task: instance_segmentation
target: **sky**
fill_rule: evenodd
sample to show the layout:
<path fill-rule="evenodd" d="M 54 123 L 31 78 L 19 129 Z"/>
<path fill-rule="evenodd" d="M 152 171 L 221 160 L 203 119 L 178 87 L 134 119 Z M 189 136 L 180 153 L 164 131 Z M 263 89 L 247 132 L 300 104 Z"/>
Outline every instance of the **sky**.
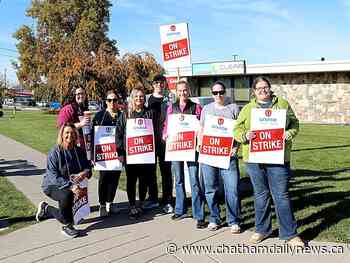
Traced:
<path fill-rule="evenodd" d="M 235 54 L 241 59 L 245 59 L 248 64 L 259 64 L 316 61 L 323 57 L 327 60 L 350 60 L 350 0 L 274 0 L 137 0 L 111 0 L 112 3 L 108 37 L 116 40 L 120 53 L 148 51 L 155 55 L 159 63 L 162 63 L 159 27 L 161 25 L 185 22 L 189 23 L 189 30 L 191 46 L 192 62 L 231 60 Z M 18 55 L 16 51 L 16 41 L 11 35 L 23 24 L 33 26 L 33 20 L 25 15 L 25 10 L 30 6 L 31 0 L 0 0 L 0 74 L 3 75 L 6 68 L 8 79 L 13 83 L 17 82 L 14 70 L 11 65 L 11 60 L 15 60 Z"/>

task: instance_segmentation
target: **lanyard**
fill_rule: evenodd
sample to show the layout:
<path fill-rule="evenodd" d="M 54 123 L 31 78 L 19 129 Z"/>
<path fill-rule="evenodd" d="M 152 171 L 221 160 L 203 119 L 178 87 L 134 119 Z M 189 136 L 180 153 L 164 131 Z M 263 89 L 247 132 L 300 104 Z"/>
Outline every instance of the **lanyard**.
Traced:
<path fill-rule="evenodd" d="M 75 148 L 74 147 L 74 151 L 76 158 L 76 159 L 78 163 L 80 171 L 82 170 L 82 167 L 77 153 Z M 68 172 L 69 176 L 71 175 L 67 160 L 65 151 L 63 151 L 63 153 L 64 157 Z"/>

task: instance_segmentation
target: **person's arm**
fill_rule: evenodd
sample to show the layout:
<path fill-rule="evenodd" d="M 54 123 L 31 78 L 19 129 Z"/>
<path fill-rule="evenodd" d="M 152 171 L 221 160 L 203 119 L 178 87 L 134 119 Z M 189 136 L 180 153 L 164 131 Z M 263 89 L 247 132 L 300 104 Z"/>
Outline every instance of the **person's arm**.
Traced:
<path fill-rule="evenodd" d="M 199 121 L 200 127 L 198 133 L 197 140 L 198 152 L 200 149 L 200 147 L 202 143 L 203 136 L 203 132 L 204 128 L 205 118 L 207 110 L 206 111 L 207 107 L 205 106 L 204 106 L 201 112 L 200 117 L 200 123 Z"/>
<path fill-rule="evenodd" d="M 296 116 L 288 102 L 287 114 L 288 126 L 286 129 L 285 140 L 288 141 L 293 140 L 291 139 L 295 138 L 299 131 L 299 121 Z"/>
<path fill-rule="evenodd" d="M 202 108 L 200 104 L 196 104 L 195 114 L 196 114 L 198 120 L 200 120 L 201 116 Z"/>
<path fill-rule="evenodd" d="M 57 119 L 57 127 L 61 127 L 63 125 L 68 122 L 72 122 L 73 120 L 73 107 L 72 109 L 71 105 L 66 105 L 60 110 Z"/>
<path fill-rule="evenodd" d="M 59 165 L 60 160 L 58 151 L 54 149 L 48 155 L 47 162 L 46 175 L 49 179 L 50 184 L 55 185 L 60 189 L 70 187 L 71 183 L 70 180 L 63 175 L 60 170 L 60 163 Z"/>
<path fill-rule="evenodd" d="M 90 179 L 92 176 L 91 166 L 91 162 L 87 159 L 86 154 L 86 152 L 79 147 L 76 147 L 77 151 L 78 157 L 81 163 L 82 167 L 82 171 L 78 174 L 82 176 L 82 179 L 86 178 Z"/>
<path fill-rule="evenodd" d="M 165 142 L 168 135 L 167 133 L 168 121 L 168 117 L 171 113 L 172 115 L 173 109 L 172 104 L 171 104 L 167 107 L 167 111 L 164 123 L 162 137 L 162 138 Z"/>
<path fill-rule="evenodd" d="M 119 157 L 125 157 L 126 155 L 124 142 L 125 130 L 126 121 L 126 117 L 124 112 L 121 112 L 118 117 L 116 127 L 115 139 L 116 143 L 117 151 Z"/>
<path fill-rule="evenodd" d="M 247 105 L 246 105 L 239 114 L 235 124 L 234 131 L 233 130 L 235 140 L 241 143 L 248 143 L 249 141 L 246 136 L 246 135 L 249 130 L 247 129 L 248 125 L 248 123 L 247 125 L 249 111 Z"/>

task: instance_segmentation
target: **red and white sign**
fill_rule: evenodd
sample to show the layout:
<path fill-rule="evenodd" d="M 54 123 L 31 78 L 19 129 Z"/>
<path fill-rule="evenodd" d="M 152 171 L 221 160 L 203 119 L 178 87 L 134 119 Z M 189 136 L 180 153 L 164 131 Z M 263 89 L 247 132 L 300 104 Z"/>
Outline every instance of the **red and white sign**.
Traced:
<path fill-rule="evenodd" d="M 195 115 L 185 114 L 172 114 L 168 116 L 167 136 L 165 159 L 167 161 L 195 161 L 196 141 L 196 136 L 198 131 L 199 125 L 199 121 Z"/>
<path fill-rule="evenodd" d="M 179 23 L 177 24 L 173 24 L 160 26 L 160 32 L 162 51 L 163 57 L 164 67 L 166 71 L 173 71 L 179 68 L 187 67 L 191 67 L 191 63 L 190 44 L 188 30 L 188 23 Z"/>
<path fill-rule="evenodd" d="M 88 181 L 85 177 L 85 179 L 81 181 L 78 185 L 80 189 L 79 194 L 74 194 L 73 201 L 73 205 L 72 209 L 74 224 L 78 224 L 85 218 L 90 214 L 90 208 L 88 200 Z"/>
<path fill-rule="evenodd" d="M 233 138 L 233 129 L 235 121 L 236 120 L 216 116 L 208 115 L 205 119 L 201 148 L 198 161 L 205 164 L 220 168 L 227 169 L 229 168 L 230 158 L 234 139 Z"/>
<path fill-rule="evenodd" d="M 126 160 L 127 164 L 138 164 L 155 163 L 154 135 L 153 124 L 151 119 L 136 118 L 138 119 L 127 119 L 126 138 Z"/>
<path fill-rule="evenodd" d="M 168 86 L 168 89 L 172 91 L 175 91 L 176 89 L 177 77 L 166 77 L 167 82 Z"/>
<path fill-rule="evenodd" d="M 251 130 L 255 132 L 255 138 L 250 141 L 249 162 L 255 163 L 284 164 L 284 154 L 285 142 L 283 136 L 285 131 L 286 115 L 286 110 L 284 109 L 279 110 L 265 109 L 252 109 L 251 114 Z"/>
<path fill-rule="evenodd" d="M 118 159 L 117 148 L 115 142 L 115 126 L 94 126 L 94 159 L 95 163 L 94 170 L 122 170 L 122 162 Z"/>

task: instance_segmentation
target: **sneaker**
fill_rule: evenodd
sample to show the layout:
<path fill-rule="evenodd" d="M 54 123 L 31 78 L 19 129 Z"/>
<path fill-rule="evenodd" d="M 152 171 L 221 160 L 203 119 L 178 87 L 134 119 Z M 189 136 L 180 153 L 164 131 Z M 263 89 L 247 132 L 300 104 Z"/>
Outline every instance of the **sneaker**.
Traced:
<path fill-rule="evenodd" d="M 163 212 L 167 214 L 169 214 L 174 213 L 174 209 L 172 205 L 170 204 L 166 204 L 163 208 Z"/>
<path fill-rule="evenodd" d="M 237 234 L 241 233 L 241 229 L 239 225 L 237 224 L 233 224 L 230 229 L 231 233 L 233 234 Z"/>
<path fill-rule="evenodd" d="M 39 222 L 45 218 L 46 214 L 46 209 L 48 205 L 46 202 L 43 201 L 38 204 L 38 207 L 36 215 L 36 221 Z"/>
<path fill-rule="evenodd" d="M 257 244 L 261 242 L 269 236 L 270 235 L 266 235 L 258 233 L 254 233 L 248 241 L 249 244 Z"/>
<path fill-rule="evenodd" d="M 207 227 L 207 223 L 203 220 L 198 220 L 196 226 L 197 229 L 203 229 Z"/>
<path fill-rule="evenodd" d="M 121 210 L 122 209 L 118 208 L 116 204 L 108 202 L 106 202 L 106 210 L 108 214 L 116 214 L 120 212 Z"/>
<path fill-rule="evenodd" d="M 293 247 L 298 247 L 305 248 L 305 244 L 303 240 L 298 236 L 296 236 L 292 238 L 287 241 L 286 242 L 288 246 Z"/>
<path fill-rule="evenodd" d="M 74 228 L 72 224 L 68 224 L 68 225 L 63 226 L 61 231 L 62 233 L 63 234 L 68 237 L 73 238 L 77 237 L 79 235 L 79 231 L 78 230 Z"/>
<path fill-rule="evenodd" d="M 105 205 L 100 205 L 99 210 L 99 216 L 102 217 L 106 217 L 108 214 L 107 210 Z"/>
<path fill-rule="evenodd" d="M 136 219 L 140 216 L 140 213 L 138 209 L 134 206 L 130 207 L 129 215 L 129 219 L 135 220 Z"/>
<path fill-rule="evenodd" d="M 207 230 L 214 231 L 218 230 L 219 226 L 218 224 L 211 222 L 210 222 L 207 227 L 209 229 Z"/>
<path fill-rule="evenodd" d="M 147 202 L 146 200 L 142 206 L 143 209 L 147 210 L 157 208 L 159 207 L 159 203 L 155 201 L 147 200 Z"/>
<path fill-rule="evenodd" d="M 170 218 L 173 220 L 177 220 L 175 221 L 180 220 L 187 217 L 187 214 L 180 215 L 176 214 L 175 214 Z"/>

